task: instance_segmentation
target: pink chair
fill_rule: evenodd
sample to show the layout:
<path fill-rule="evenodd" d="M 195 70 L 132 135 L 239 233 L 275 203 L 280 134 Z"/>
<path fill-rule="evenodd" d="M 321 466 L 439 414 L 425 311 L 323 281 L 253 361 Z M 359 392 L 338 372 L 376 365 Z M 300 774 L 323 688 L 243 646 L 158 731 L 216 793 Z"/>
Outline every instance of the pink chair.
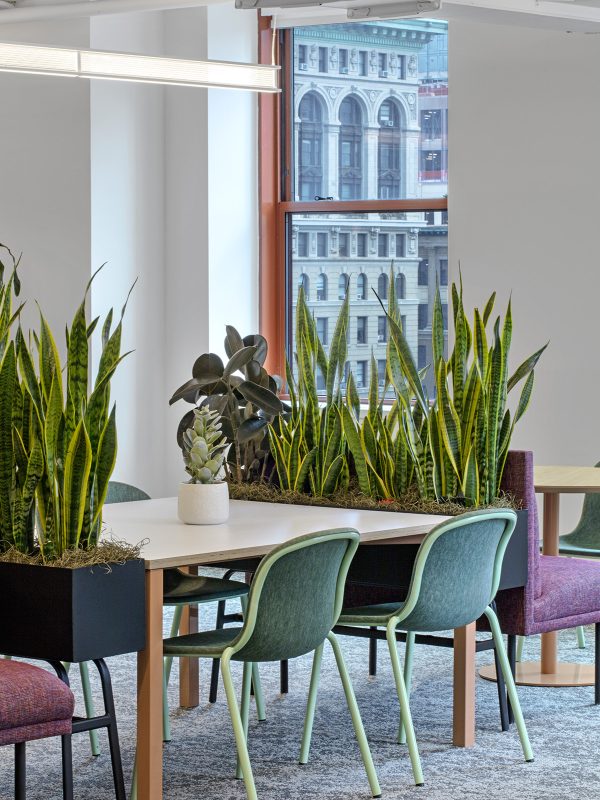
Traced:
<path fill-rule="evenodd" d="M 0 660 L 0 745 L 15 745 L 15 800 L 26 800 L 26 742 L 61 735 L 62 748 L 63 800 L 73 800 L 71 739 L 74 698 L 70 688 L 55 676 L 40 668 L 26 663 L 8 660 Z"/>

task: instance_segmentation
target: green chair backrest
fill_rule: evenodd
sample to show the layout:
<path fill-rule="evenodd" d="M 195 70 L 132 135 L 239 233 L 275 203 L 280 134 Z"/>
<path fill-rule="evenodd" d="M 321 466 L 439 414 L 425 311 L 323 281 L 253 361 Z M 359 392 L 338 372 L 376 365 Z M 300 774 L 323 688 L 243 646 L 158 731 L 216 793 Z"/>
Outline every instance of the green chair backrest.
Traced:
<path fill-rule="evenodd" d="M 359 533 L 352 529 L 337 529 L 309 534 L 289 540 L 265 556 L 258 567 L 251 585 L 243 630 L 232 644 L 235 651 L 232 660 L 251 661 L 276 661 L 295 657 L 310 652 L 323 643 L 341 613 L 344 587 L 348 570 L 359 543 Z"/>
<path fill-rule="evenodd" d="M 106 503 L 115 503 L 135 501 L 145 500 L 149 500 L 150 496 L 142 490 L 132 485 L 120 482 L 113 481 L 109 481 Z"/>
<path fill-rule="evenodd" d="M 566 538 L 569 544 L 581 547 L 593 549 L 600 549 L 600 494 L 596 493 L 586 493 L 584 497 L 581 516 L 579 521 L 575 529 L 561 538 Z M 600 467 L 600 462 L 594 465 L 596 468 Z"/>
<path fill-rule="evenodd" d="M 478 619 L 493 599 L 498 589 L 503 558 L 508 542 L 516 524 L 516 513 L 509 509 L 489 509 L 464 514 L 440 524 L 426 535 L 417 554 L 407 598 L 401 609 L 399 627 L 405 630 L 422 631 L 439 631 L 460 627 Z"/>

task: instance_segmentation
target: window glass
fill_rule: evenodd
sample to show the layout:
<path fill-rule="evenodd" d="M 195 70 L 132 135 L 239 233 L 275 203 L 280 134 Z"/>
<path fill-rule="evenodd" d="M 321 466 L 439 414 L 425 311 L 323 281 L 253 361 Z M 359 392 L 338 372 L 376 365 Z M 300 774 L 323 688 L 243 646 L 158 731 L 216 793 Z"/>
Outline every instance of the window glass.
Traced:
<path fill-rule="evenodd" d="M 367 255 L 367 233 L 357 233 L 356 237 L 357 247 L 357 256 L 364 259 Z"/>
<path fill-rule="evenodd" d="M 420 303 L 418 307 L 418 327 L 420 331 L 426 328 L 428 324 L 428 305 L 424 303 Z"/>
<path fill-rule="evenodd" d="M 327 64 L 328 56 L 328 47 L 319 47 L 318 54 L 318 71 L 324 73 L 328 72 L 328 62 Z"/>
<path fill-rule="evenodd" d="M 361 316 L 357 318 L 357 334 L 356 338 L 357 344 L 366 344 L 368 340 L 367 331 L 367 317 Z"/>
<path fill-rule="evenodd" d="M 349 233 L 340 233 L 338 236 L 339 243 L 338 248 L 338 253 L 340 257 L 346 257 L 346 258 L 350 255 L 349 240 Z"/>
<path fill-rule="evenodd" d="M 328 254 L 327 247 L 327 240 L 328 238 L 327 233 L 319 232 L 317 235 L 317 256 L 321 258 L 325 258 Z"/>
<path fill-rule="evenodd" d="M 316 301 L 326 301 L 328 298 L 328 282 L 327 277 L 324 273 L 320 273 L 317 278 L 316 289 Z"/>
<path fill-rule="evenodd" d="M 428 286 L 429 282 L 429 263 L 427 259 L 422 259 L 419 264 L 418 269 L 418 286 Z"/>
<path fill-rule="evenodd" d="M 321 342 L 324 347 L 328 345 L 328 317 L 316 317 L 316 321 L 317 333 Z"/>
<path fill-rule="evenodd" d="M 378 337 L 377 339 L 378 343 L 383 343 L 387 342 L 387 316 L 378 316 Z"/>
<path fill-rule="evenodd" d="M 357 389 L 363 389 L 367 387 L 368 383 L 367 361 L 361 360 L 356 363 L 356 376 L 355 374 Z"/>
<path fill-rule="evenodd" d="M 368 281 L 367 277 L 365 273 L 359 273 L 357 280 L 357 300 L 367 300 L 368 285 Z"/>
<path fill-rule="evenodd" d="M 388 234 L 381 234 L 381 232 L 378 236 L 378 256 L 386 258 L 389 256 L 389 243 Z"/>

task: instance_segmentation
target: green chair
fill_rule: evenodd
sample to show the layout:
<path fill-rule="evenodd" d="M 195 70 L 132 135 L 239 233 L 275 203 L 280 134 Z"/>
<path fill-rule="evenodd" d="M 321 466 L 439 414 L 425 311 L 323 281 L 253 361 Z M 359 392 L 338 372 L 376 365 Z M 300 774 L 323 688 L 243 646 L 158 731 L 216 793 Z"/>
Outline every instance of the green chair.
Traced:
<path fill-rule="evenodd" d="M 442 523 L 426 535 L 417 553 L 407 597 L 404 602 L 366 606 L 344 610 L 335 631 L 342 633 L 347 626 L 385 627 L 400 708 L 399 742 L 407 741 L 415 783 L 423 785 L 423 775 L 408 700 L 410 688 L 415 632 L 434 632 L 461 627 L 474 621 L 485 613 L 490 625 L 526 761 L 533 761 L 533 756 L 497 617 L 491 606 L 498 588 L 505 550 L 516 523 L 516 513 L 507 509 L 467 513 Z M 396 642 L 396 629 L 407 631 L 404 675 L 401 668 Z"/>
<path fill-rule="evenodd" d="M 373 797 L 378 797 L 381 793 L 353 690 L 338 642 L 331 630 L 342 608 L 344 586 L 349 566 L 358 546 L 359 534 L 355 530 L 341 529 L 308 534 L 291 540 L 276 548 L 261 561 L 250 588 L 246 615 L 241 627 L 189 634 L 164 640 L 164 653 L 170 657 L 220 658 L 222 675 L 238 753 L 237 778 L 243 777 L 249 800 L 255 800 L 257 795 L 247 749 L 248 721 L 251 670 L 254 663 L 293 658 L 314 651 L 311 682 L 299 763 L 307 763 L 317 696 L 320 668 L 325 638 L 329 640 L 333 650 Z M 243 661 L 241 703 L 238 709 L 231 673 L 230 661 Z"/>

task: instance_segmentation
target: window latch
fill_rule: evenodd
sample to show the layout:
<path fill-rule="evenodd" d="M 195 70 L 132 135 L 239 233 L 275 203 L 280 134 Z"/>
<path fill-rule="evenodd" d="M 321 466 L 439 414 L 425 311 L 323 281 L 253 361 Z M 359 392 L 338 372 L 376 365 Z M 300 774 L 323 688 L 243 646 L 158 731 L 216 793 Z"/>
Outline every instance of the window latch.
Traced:
<path fill-rule="evenodd" d="M 317 201 L 332 201 L 334 200 L 333 196 L 326 197 L 318 196 L 320 195 L 315 195 L 314 200 Z"/>

